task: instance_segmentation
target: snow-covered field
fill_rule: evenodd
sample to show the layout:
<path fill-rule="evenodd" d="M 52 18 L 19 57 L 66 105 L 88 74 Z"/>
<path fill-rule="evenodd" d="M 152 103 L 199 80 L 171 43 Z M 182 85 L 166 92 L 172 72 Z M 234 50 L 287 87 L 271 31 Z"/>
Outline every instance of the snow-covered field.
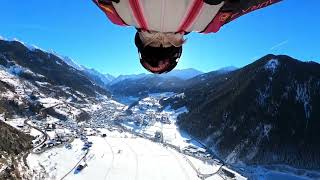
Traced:
<path fill-rule="evenodd" d="M 196 173 L 181 154 L 170 148 L 165 147 L 160 144 L 156 143 L 141 138 L 127 137 L 129 138 L 113 137 L 108 137 L 104 138 L 95 136 L 89 138 L 93 145 L 86 158 L 86 162 L 88 166 L 83 169 L 79 174 L 74 174 L 74 171 L 65 176 L 78 162 L 85 154 L 85 151 L 82 151 L 83 142 L 77 139 L 72 143 L 72 149 L 68 150 L 64 147 L 56 148 L 44 153 L 40 155 L 31 154 L 27 159 L 29 166 L 35 172 L 33 179 L 59 179 L 63 178 L 67 180 L 85 180 L 89 179 L 102 180 L 123 180 L 128 179 L 151 180 L 170 180 L 174 179 L 181 180 L 194 180 L 199 179 Z M 195 166 L 207 173 L 211 173 L 217 171 L 217 167 L 206 164 L 198 160 L 192 159 L 192 161 L 196 161 Z M 218 180 L 222 179 L 218 174 L 210 178 Z"/>

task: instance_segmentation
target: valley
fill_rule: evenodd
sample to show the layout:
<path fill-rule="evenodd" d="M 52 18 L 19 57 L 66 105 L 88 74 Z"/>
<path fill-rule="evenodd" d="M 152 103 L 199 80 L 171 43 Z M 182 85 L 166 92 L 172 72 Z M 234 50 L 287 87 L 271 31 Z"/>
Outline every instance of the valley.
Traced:
<path fill-rule="evenodd" d="M 98 179 L 171 179 L 221 179 L 233 177 L 237 179 L 246 179 L 238 173 L 223 165 L 222 162 L 212 156 L 201 143 L 197 142 L 185 133 L 181 132 L 175 124 L 177 115 L 188 111 L 184 108 L 177 111 L 167 108 L 163 111 L 159 111 L 159 99 L 176 95 L 173 93 L 165 93 L 163 94 L 152 94 L 151 96 L 140 101 L 137 106 L 132 107 L 132 114 L 128 115 L 128 106 L 116 102 L 112 100 L 105 100 L 92 115 L 92 119 L 87 122 L 80 123 L 77 125 L 72 122 L 48 121 L 44 124 L 33 122 L 30 130 L 31 134 L 38 136 L 38 139 L 45 139 L 44 143 L 36 144 L 27 159 L 28 165 L 30 169 L 25 172 L 21 172 L 23 177 L 34 179 L 85 179 L 88 177 L 95 177 Z M 86 167 L 78 174 L 73 173 L 79 164 L 86 164 Z M 41 135 L 37 133 L 32 130 L 32 127 L 36 127 L 45 133 Z M 163 135 L 163 139 L 155 137 L 158 131 Z M 84 148 L 87 142 L 92 142 L 92 147 Z M 48 124 L 54 125 L 54 128 L 48 128 Z M 166 122 L 160 117 L 167 117 Z M 45 140 L 46 133 L 50 137 Z M 147 114 L 143 111 L 149 111 Z"/>
<path fill-rule="evenodd" d="M 242 68 L 225 68 L 207 73 L 191 69 L 175 71 L 164 76 L 146 74 L 113 76 L 103 74 L 76 64 L 72 59 L 26 45 L 23 42 L 0 40 L 0 179 L 40 179 L 87 179 L 92 176 L 101 179 L 249 179 L 320 179 L 319 170 L 319 145 L 318 140 L 320 96 L 320 64 L 311 61 L 303 62 L 284 55 L 268 55 Z"/>

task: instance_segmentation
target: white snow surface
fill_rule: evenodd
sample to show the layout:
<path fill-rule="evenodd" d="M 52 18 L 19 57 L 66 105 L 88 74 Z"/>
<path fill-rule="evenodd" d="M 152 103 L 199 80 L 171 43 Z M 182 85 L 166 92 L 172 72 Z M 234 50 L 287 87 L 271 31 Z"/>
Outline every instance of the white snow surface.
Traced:
<path fill-rule="evenodd" d="M 296 101 L 302 103 L 304 107 L 305 113 L 306 118 L 309 119 L 311 114 L 312 108 L 310 101 L 311 101 L 310 92 L 310 88 L 307 83 L 303 83 L 305 84 L 298 84 L 296 90 Z"/>
<path fill-rule="evenodd" d="M 41 104 L 42 103 L 45 108 L 51 107 L 59 104 L 62 104 L 62 101 L 59 100 L 54 98 L 46 97 L 48 98 L 42 98 L 38 100 Z"/>
<path fill-rule="evenodd" d="M 15 77 L 15 76 L 10 74 L 4 69 L 0 69 L 0 75 L 1 81 L 5 82 L 15 87 L 19 86 L 21 84 L 20 80 Z"/>
<path fill-rule="evenodd" d="M 272 59 L 270 60 L 266 63 L 264 67 L 266 71 L 267 69 L 268 71 L 272 72 L 273 75 L 275 73 L 277 69 L 280 64 L 278 60 L 276 59 Z"/>
<path fill-rule="evenodd" d="M 84 180 L 91 179 L 102 180 L 106 179 L 115 180 L 131 179 L 148 180 L 168 180 L 177 179 L 182 180 L 186 179 L 195 180 L 199 179 L 196 173 L 181 154 L 176 151 L 145 139 L 129 137 L 128 138 L 114 137 L 109 137 L 105 138 L 99 137 L 91 137 L 88 139 L 94 143 L 86 158 L 87 166 L 78 174 L 74 174 L 74 170 L 64 178 L 67 180 Z M 65 147 L 56 148 L 40 155 L 30 154 L 27 159 L 30 168 L 36 172 L 33 178 L 41 177 L 44 179 L 60 179 L 66 175 L 77 163 L 80 159 L 84 156 L 85 152 L 81 150 L 83 143 L 77 138 L 72 144 L 72 149 L 68 151 Z M 200 161 L 193 159 L 191 160 L 195 162 L 195 166 L 205 172 L 215 172 L 219 167 L 215 166 L 211 166 Z M 44 177 L 39 174 L 44 171 L 40 168 L 43 167 L 45 171 L 50 173 Z M 211 179 L 219 180 L 223 178 L 215 174 Z M 80 164 L 84 164 L 83 160 Z"/>
<path fill-rule="evenodd" d="M 17 129 L 20 129 L 19 126 L 22 127 L 24 126 L 24 123 L 25 119 L 23 118 L 16 118 L 12 119 L 6 121 L 2 121 Z"/>

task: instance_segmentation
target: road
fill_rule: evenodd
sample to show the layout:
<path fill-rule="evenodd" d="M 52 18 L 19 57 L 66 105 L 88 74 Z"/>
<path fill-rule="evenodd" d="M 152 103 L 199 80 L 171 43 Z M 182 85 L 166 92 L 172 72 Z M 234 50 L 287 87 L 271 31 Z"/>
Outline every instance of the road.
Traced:
<path fill-rule="evenodd" d="M 138 155 L 136 151 L 135 151 L 131 145 L 122 139 L 120 139 L 129 149 L 134 155 L 135 163 L 135 180 L 138 180 L 138 174 L 139 166 Z"/>
<path fill-rule="evenodd" d="M 72 171 L 74 171 L 75 168 L 80 164 L 83 159 L 85 159 L 88 154 L 90 150 L 87 150 L 87 151 L 83 157 L 77 162 L 73 168 L 60 179 L 61 180 L 65 179 Z"/>
<path fill-rule="evenodd" d="M 44 138 L 44 140 L 39 144 L 32 149 L 35 149 L 41 146 L 49 139 L 49 135 L 45 132 L 43 131 L 39 128 L 35 126 L 32 126 L 32 125 L 28 123 L 29 119 L 27 119 L 24 121 L 25 122 L 23 123 L 31 128 L 35 129 L 43 134 Z"/>
<path fill-rule="evenodd" d="M 24 122 L 24 124 L 30 127 L 31 128 L 33 128 L 42 133 L 45 138 L 44 138 L 43 142 L 42 142 L 36 146 L 34 147 L 33 148 L 33 149 L 28 151 L 23 157 L 23 161 L 27 168 L 28 167 L 29 169 L 29 166 L 26 159 L 27 159 L 27 157 L 32 151 L 33 153 L 33 150 L 41 146 L 49 139 L 49 135 L 43 131 L 39 128 L 31 125 L 31 124 L 28 123 L 29 119 L 26 119 Z"/>
<path fill-rule="evenodd" d="M 112 154 L 112 159 L 111 164 L 108 168 L 104 179 L 107 180 L 110 172 L 112 170 L 115 157 L 114 152 L 112 148 L 112 147 L 109 142 L 105 139 L 105 141 L 107 144 Z"/>

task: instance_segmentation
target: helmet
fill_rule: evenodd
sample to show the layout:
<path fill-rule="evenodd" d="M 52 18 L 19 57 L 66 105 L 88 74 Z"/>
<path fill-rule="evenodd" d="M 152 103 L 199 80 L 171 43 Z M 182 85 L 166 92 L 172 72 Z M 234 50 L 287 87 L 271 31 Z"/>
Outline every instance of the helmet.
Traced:
<path fill-rule="evenodd" d="M 182 52 L 182 47 L 177 47 L 173 46 L 169 47 L 158 47 L 144 46 L 144 45 L 139 36 L 139 35 L 138 31 L 135 36 L 135 43 L 138 50 L 140 61 L 140 62 L 144 68 L 151 72 L 156 74 L 160 74 L 169 72 L 175 68 L 181 56 Z"/>

